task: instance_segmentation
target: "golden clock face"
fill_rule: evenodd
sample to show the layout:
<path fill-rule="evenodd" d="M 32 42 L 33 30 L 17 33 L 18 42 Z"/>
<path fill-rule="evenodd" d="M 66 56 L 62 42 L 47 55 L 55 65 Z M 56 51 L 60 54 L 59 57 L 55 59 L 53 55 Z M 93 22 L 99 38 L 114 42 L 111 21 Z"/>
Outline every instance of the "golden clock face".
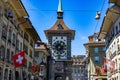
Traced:
<path fill-rule="evenodd" d="M 52 47 L 54 51 L 54 53 L 59 54 L 63 54 L 65 52 L 66 48 L 66 44 L 62 41 L 57 41 L 53 43 L 53 47 Z"/>

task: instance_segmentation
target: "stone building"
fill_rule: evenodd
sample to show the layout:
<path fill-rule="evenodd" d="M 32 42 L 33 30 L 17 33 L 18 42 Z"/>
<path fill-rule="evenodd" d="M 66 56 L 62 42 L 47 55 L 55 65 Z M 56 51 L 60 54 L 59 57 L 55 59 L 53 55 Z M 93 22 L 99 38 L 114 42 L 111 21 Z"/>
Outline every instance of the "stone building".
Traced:
<path fill-rule="evenodd" d="M 34 64 L 32 65 L 36 65 L 40 67 L 40 72 L 36 73 L 34 76 L 38 77 L 39 80 L 48 80 L 49 78 L 48 79 L 49 71 L 49 63 L 48 65 L 50 54 L 50 46 L 46 43 L 38 41 L 37 40 L 37 44 L 36 42 L 37 46 L 35 48 L 34 60 Z"/>
<path fill-rule="evenodd" d="M 94 33 L 94 34 L 88 37 L 89 38 L 89 42 L 84 44 L 84 46 L 85 46 L 88 59 L 88 79 L 91 80 L 97 80 L 102 79 L 103 80 L 107 80 L 106 77 L 107 77 L 106 74 L 107 73 L 105 73 L 101 75 L 98 75 L 96 74 L 97 70 L 96 72 L 97 68 L 98 67 L 103 68 L 104 64 L 105 50 L 106 50 L 105 45 L 105 40 L 103 39 L 98 39 L 98 34 L 100 33 Z"/>
<path fill-rule="evenodd" d="M 29 21 L 29 16 L 24 7 L 21 1 L 22 0 L 0 0 L 0 80 L 15 80 L 30 79 L 31 73 L 31 67 L 33 63 L 34 49 L 34 44 L 36 40 L 41 40 L 36 31 L 32 25 L 30 19 Z M 13 61 L 13 55 L 23 50 L 25 51 L 25 55 L 26 63 L 24 66 L 18 68 L 14 68 Z"/>
<path fill-rule="evenodd" d="M 106 58 L 114 62 L 115 63 L 114 66 L 113 71 L 107 71 L 107 76 L 108 80 L 120 80 L 120 0 L 110 0 L 108 1 L 113 3 L 111 7 L 107 10 L 106 15 L 104 18 L 104 21 L 103 19 L 102 25 L 100 31 L 99 38 L 101 39 L 105 39 L 106 41 Z M 108 66 L 107 68 L 109 68 Z"/>
<path fill-rule="evenodd" d="M 87 69 L 87 57 L 84 56 L 86 55 L 73 55 L 72 60 L 73 61 L 72 66 L 72 80 L 88 80 L 88 77 L 87 72 L 88 74 Z"/>

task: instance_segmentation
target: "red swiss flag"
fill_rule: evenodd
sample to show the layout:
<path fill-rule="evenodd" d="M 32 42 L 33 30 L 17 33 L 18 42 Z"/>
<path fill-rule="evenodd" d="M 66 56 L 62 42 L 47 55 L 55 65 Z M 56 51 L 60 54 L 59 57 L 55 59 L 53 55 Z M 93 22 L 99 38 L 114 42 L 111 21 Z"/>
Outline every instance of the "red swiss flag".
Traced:
<path fill-rule="evenodd" d="M 14 65 L 15 67 L 19 67 L 25 64 L 25 54 L 23 50 L 22 52 L 20 52 L 17 54 L 13 55 Z"/>
<path fill-rule="evenodd" d="M 113 72 L 115 68 L 115 62 L 109 59 L 105 58 L 104 59 L 104 69 L 108 71 L 109 72 Z"/>

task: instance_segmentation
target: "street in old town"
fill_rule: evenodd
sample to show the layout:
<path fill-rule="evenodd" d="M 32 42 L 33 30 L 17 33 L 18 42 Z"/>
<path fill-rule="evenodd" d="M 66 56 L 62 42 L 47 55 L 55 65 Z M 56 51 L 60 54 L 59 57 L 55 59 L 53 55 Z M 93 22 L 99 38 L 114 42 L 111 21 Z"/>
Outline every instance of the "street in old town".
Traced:
<path fill-rule="evenodd" d="M 120 0 L 0 0 L 0 80 L 120 80 L 120 22 Z"/>

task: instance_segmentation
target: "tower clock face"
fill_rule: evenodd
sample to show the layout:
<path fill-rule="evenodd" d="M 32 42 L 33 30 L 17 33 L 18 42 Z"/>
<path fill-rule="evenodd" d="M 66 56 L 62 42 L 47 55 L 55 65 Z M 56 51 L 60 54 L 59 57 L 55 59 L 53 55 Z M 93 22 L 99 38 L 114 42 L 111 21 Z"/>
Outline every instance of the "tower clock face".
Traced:
<path fill-rule="evenodd" d="M 53 43 L 53 50 L 54 50 L 56 54 L 61 54 L 65 52 L 64 50 L 66 50 L 66 46 L 67 47 L 65 43 L 62 41 L 57 41 Z"/>
<path fill-rule="evenodd" d="M 57 57 L 58 55 L 62 58 L 65 58 L 67 54 L 67 37 L 65 36 L 53 36 L 52 39 L 52 49 L 53 49 L 52 53 L 54 57 Z"/>

